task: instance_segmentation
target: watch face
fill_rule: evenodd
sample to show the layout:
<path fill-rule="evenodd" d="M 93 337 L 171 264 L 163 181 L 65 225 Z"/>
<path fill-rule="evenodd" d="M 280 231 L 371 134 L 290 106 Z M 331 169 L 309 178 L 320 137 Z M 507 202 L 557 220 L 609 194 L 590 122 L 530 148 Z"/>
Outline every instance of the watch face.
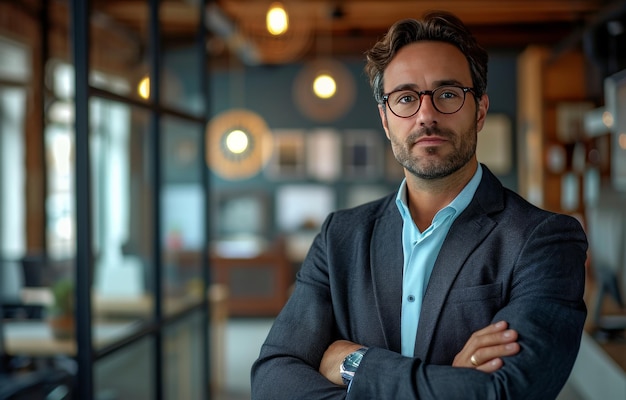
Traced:
<path fill-rule="evenodd" d="M 340 367 L 340 371 L 344 384 L 348 384 L 353 378 L 356 371 L 359 366 L 362 359 L 366 351 L 366 348 L 361 348 L 345 357 L 343 362 Z"/>
<path fill-rule="evenodd" d="M 344 365 L 347 370 L 351 369 L 356 370 L 358 367 L 362 359 L 363 355 L 362 353 L 358 352 L 353 352 L 346 357 L 344 361 Z"/>

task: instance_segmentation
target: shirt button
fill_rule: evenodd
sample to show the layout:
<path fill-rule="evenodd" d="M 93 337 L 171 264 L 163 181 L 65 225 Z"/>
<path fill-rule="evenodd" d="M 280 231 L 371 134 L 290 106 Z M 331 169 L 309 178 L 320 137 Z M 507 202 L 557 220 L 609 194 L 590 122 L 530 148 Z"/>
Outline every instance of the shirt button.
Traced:
<path fill-rule="evenodd" d="M 409 295 L 407 298 L 408 301 L 410 302 L 414 302 L 415 300 L 415 296 L 413 295 Z"/>

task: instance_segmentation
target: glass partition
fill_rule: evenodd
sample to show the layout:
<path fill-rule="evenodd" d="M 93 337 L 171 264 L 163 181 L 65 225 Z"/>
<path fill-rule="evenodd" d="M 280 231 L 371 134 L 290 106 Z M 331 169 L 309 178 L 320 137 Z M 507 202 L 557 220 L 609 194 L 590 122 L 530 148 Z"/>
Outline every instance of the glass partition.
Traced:
<path fill-rule="evenodd" d="M 202 301 L 204 290 L 202 270 L 202 252 L 206 245 L 205 228 L 205 206 L 206 202 L 201 172 L 204 165 L 202 140 L 204 132 L 203 125 L 173 117 L 164 117 L 162 121 L 161 141 L 163 168 L 163 182 L 161 190 L 162 211 L 161 217 L 164 271 L 162 285 L 166 301 L 165 313 L 170 313 Z"/>
<path fill-rule="evenodd" d="M 206 385 L 207 378 L 194 372 L 202 369 L 202 354 L 197 350 L 202 348 L 202 315 L 197 312 L 166 328 L 164 339 L 164 363 L 165 367 L 164 376 L 164 399 L 171 400 L 185 399 L 192 400 L 204 400 L 203 385 Z"/>
<path fill-rule="evenodd" d="M 205 109 L 204 89 L 198 80 L 202 73 L 202 69 L 207 67 L 204 63 L 204 54 L 195 50 L 200 37 L 181 39 L 181 22 L 183 18 L 187 27 L 200 25 L 200 7 L 181 6 L 178 2 L 161 2 L 160 4 L 160 24 L 159 28 L 163 39 L 161 43 L 161 71 L 159 83 L 160 93 L 160 102 L 164 107 L 180 112 L 202 117 Z"/>
<path fill-rule="evenodd" d="M 154 399 L 157 385 L 151 372 L 155 360 L 153 351 L 154 343 L 153 339 L 148 337 L 139 341 L 131 346 L 127 346 L 124 351 L 111 354 L 97 361 L 94 367 L 94 399 Z"/>
<path fill-rule="evenodd" d="M 75 375 L 75 398 L 208 398 L 208 307 L 204 307 L 208 272 L 202 256 L 206 250 L 206 194 L 208 186 L 203 140 L 206 108 L 203 98 L 207 71 L 203 64 L 205 50 L 201 22 L 203 2 L 137 1 L 128 12 L 127 3 L 102 1 L 54 2 L 38 0 L 23 2 L 0 2 L 0 14 L 10 24 L 0 27 L 0 241 L 0 342 L 10 357 L 32 357 L 34 367 L 59 366 Z M 193 26 L 181 37 L 176 25 L 181 17 Z M 191 357 L 170 367 L 169 359 L 185 352 Z M 161 96 L 150 95 L 147 76 Z M 123 16 L 130 11 L 138 25 Z M 4 307 L 11 296 L 11 310 Z"/>
<path fill-rule="evenodd" d="M 91 130 L 90 135 L 90 153 L 93 201 L 92 215 L 93 233 L 94 282 L 93 293 L 94 326 L 109 320 L 121 320 L 128 322 L 135 320 L 150 321 L 154 315 L 153 281 L 154 277 L 153 243 L 149 233 L 155 228 L 151 218 L 153 199 L 152 171 L 147 150 L 149 114 L 146 110 L 123 103 L 93 97 L 90 101 Z"/>
<path fill-rule="evenodd" d="M 147 80 L 150 68 L 149 37 L 149 0 L 144 2 L 134 2 L 131 10 L 124 10 L 120 2 L 113 4 L 103 1 L 91 1 L 92 11 L 90 22 L 89 62 L 91 69 L 89 76 L 89 83 L 92 87 L 121 96 L 133 101 L 148 102 L 149 98 L 149 84 Z M 125 24 L 123 18 L 117 18 L 128 12 L 132 13 L 134 18 L 146 23 L 131 28 Z"/>
<path fill-rule="evenodd" d="M 20 297 L 19 290 L 23 284 L 23 273 L 20 260 L 26 249 L 25 236 L 26 223 L 25 219 L 24 194 L 21 189 L 24 185 L 25 174 L 24 161 L 24 127 L 26 99 L 26 88 L 18 86 L 8 86 L 0 84 L 0 194 L 0 258 L 0 303 L 12 304 L 18 302 Z"/>

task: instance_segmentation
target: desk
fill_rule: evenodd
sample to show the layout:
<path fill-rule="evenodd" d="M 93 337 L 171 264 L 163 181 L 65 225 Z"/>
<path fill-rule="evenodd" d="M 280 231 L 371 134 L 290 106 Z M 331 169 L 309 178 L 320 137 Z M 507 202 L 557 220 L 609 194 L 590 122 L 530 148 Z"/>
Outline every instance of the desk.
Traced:
<path fill-rule="evenodd" d="M 146 318 L 152 315 L 154 304 L 152 296 L 148 294 L 144 294 L 136 296 L 103 296 L 94 291 L 92 295 L 94 314 L 98 317 L 133 318 Z M 222 319 L 228 317 L 225 308 L 229 296 L 229 292 L 226 286 L 221 284 L 214 284 L 209 287 L 207 294 L 213 316 Z M 24 305 L 36 305 L 47 306 L 52 304 L 52 296 L 49 288 L 24 288 L 21 292 L 21 300 Z M 177 313 L 199 302 L 198 297 L 186 296 L 168 296 L 162 301 L 165 315 Z"/>
<path fill-rule="evenodd" d="M 47 322 L 42 320 L 24 320 L 16 321 L 7 320 L 3 321 L 5 340 L 5 350 L 8 355 L 46 356 L 63 355 L 74 356 L 76 353 L 76 342 L 72 339 L 58 339 L 54 337 L 51 329 Z M 93 328 L 94 342 L 95 346 L 98 347 L 111 343 L 130 334 L 140 326 L 138 322 L 108 322 L 104 323 L 96 323 Z"/>
<path fill-rule="evenodd" d="M 154 307 L 152 296 L 144 295 L 133 297 L 121 297 L 101 296 L 94 293 L 93 298 L 94 315 L 99 319 L 108 320 L 112 319 L 125 321 L 120 323 L 99 322 L 94 325 L 95 345 L 99 346 L 113 341 L 126 335 L 140 323 L 136 320 L 150 318 Z M 72 340 L 57 340 L 53 338 L 51 328 L 43 321 L 25 321 L 21 322 L 7 322 L 5 327 L 7 339 L 6 347 L 9 354 L 18 354 L 36 356 L 46 356 L 58 354 L 72 355 L 76 353 L 76 343 Z M 225 384 L 225 333 L 227 320 L 229 315 L 227 305 L 229 291 L 225 285 L 214 284 L 209 287 L 208 296 L 211 312 L 211 332 L 210 336 L 212 385 L 217 391 Z M 43 305 L 50 304 L 51 297 L 48 289 L 30 288 L 22 290 L 22 301 L 26 304 L 38 304 Z M 177 313 L 198 302 L 197 298 L 180 298 L 168 297 L 164 300 L 163 307 L 166 315 Z"/>

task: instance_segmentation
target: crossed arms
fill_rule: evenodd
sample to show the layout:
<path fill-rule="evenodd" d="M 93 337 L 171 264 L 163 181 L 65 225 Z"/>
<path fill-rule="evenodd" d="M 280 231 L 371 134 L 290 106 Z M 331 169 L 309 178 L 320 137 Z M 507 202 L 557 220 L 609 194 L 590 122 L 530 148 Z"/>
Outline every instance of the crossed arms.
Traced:
<path fill-rule="evenodd" d="M 437 319 L 438 325 L 425 357 L 405 357 L 400 355 L 393 338 L 399 335 L 399 314 L 396 318 L 397 327 L 381 322 L 387 316 L 380 312 L 390 300 L 379 296 L 385 291 L 373 290 L 370 271 L 353 266 L 370 265 L 368 252 L 348 251 L 342 256 L 333 259 L 344 238 L 335 235 L 327 222 L 315 242 L 300 272 L 294 293 L 272 328 L 252 371 L 252 399 L 419 399 L 480 399 L 517 398 L 554 399 L 567 379 L 576 357 L 586 313 L 583 301 L 586 240 L 579 224 L 569 217 L 551 216 L 538 225 L 518 249 L 499 249 L 500 258 L 492 261 L 499 267 L 511 264 L 510 271 L 486 269 L 481 274 L 492 273 L 502 289 L 499 298 L 472 303 L 469 298 L 456 304 L 452 300 L 452 291 Z M 369 347 L 356 373 L 349 394 L 337 378 L 339 360 L 357 346 Z M 492 258 L 492 245 L 482 243 L 465 262 L 457 281 L 465 279 L 469 285 L 477 272 L 463 276 Z M 459 293 L 475 293 L 474 287 L 453 288 Z M 473 354 L 480 365 L 474 369 L 469 360 Z M 337 269 L 350 262 L 350 270 Z M 509 323 L 496 325 L 496 321 Z"/>

